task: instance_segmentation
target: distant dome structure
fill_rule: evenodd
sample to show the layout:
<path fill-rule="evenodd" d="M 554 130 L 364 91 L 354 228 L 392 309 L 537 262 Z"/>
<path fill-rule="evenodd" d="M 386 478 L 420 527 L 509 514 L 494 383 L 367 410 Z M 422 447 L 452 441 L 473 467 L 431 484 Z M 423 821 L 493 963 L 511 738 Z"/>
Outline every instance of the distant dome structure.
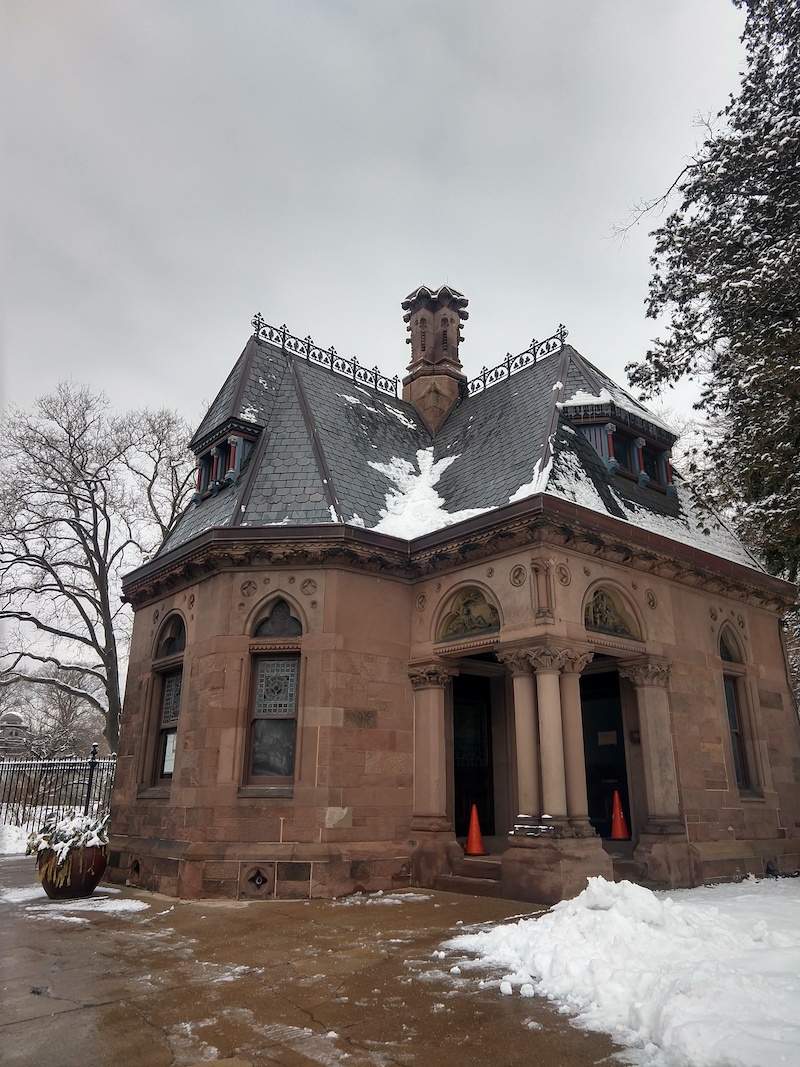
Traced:
<path fill-rule="evenodd" d="M 24 716 L 16 710 L 6 710 L 0 717 L 0 759 L 15 758 L 22 754 L 28 729 Z"/>

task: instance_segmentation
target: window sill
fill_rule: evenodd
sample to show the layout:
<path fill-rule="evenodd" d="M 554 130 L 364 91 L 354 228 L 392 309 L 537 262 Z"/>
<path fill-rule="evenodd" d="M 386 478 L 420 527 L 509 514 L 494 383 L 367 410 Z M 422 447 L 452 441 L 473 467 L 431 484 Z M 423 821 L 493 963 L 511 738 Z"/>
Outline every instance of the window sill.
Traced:
<path fill-rule="evenodd" d="M 634 483 L 638 483 L 639 472 L 634 472 L 629 468 L 620 466 L 616 472 L 616 475 Z M 646 488 L 651 488 L 665 495 L 668 487 L 668 486 L 651 477 L 647 484 Z"/>
<path fill-rule="evenodd" d="M 293 785 L 269 786 L 251 786 L 240 787 L 237 794 L 238 798 L 293 798 Z"/>
<path fill-rule="evenodd" d="M 151 787 L 141 791 L 137 795 L 137 800 L 142 799 L 169 799 L 170 795 L 170 791 L 169 788 L 159 787 Z"/>
<path fill-rule="evenodd" d="M 765 799 L 763 793 L 760 791 L 751 789 L 749 790 L 740 790 L 740 800 L 744 803 L 763 803 Z"/>

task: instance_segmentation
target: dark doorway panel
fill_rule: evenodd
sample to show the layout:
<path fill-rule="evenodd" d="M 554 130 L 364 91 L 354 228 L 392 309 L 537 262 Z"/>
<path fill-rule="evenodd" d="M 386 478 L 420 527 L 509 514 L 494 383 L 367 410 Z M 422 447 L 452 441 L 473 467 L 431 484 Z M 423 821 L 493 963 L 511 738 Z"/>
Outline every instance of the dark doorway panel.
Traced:
<path fill-rule="evenodd" d="M 492 836 L 495 832 L 491 734 L 491 702 L 489 678 L 462 674 L 453 679 L 453 751 L 455 808 L 454 815 L 456 836 L 464 836 L 468 834 L 471 809 L 473 804 L 477 805 L 482 835 Z"/>
<path fill-rule="evenodd" d="M 581 678 L 581 696 L 589 815 L 590 821 L 601 837 L 610 838 L 614 790 L 619 791 L 627 827 L 631 829 L 622 711 L 617 670 L 608 673 L 584 674 Z"/>

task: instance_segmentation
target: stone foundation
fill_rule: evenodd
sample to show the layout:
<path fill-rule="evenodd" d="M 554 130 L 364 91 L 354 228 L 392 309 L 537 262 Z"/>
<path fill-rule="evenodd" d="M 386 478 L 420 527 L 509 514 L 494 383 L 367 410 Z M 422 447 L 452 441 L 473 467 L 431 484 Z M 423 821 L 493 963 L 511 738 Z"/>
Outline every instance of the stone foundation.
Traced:
<path fill-rule="evenodd" d="M 599 836 L 567 837 L 509 835 L 510 848 L 501 857 L 502 897 L 550 905 L 564 899 L 574 897 L 585 888 L 589 877 L 599 876 L 613 880 L 612 860 L 603 848 Z"/>
<path fill-rule="evenodd" d="M 696 843 L 691 844 L 691 860 L 696 881 L 694 885 L 715 881 L 738 881 L 750 875 L 758 877 L 775 874 L 791 875 L 800 870 L 800 845 L 797 840 L 769 840 L 724 841 Z"/>
<path fill-rule="evenodd" d="M 410 849 L 400 845 L 360 843 L 356 846 L 318 845 L 277 845 L 270 843 L 191 844 L 186 842 L 154 842 L 144 839 L 112 838 L 107 878 L 119 884 L 134 884 L 143 889 L 185 899 L 244 899 L 248 900 L 332 898 L 356 892 L 375 892 L 407 887 L 410 883 L 411 861 Z"/>
<path fill-rule="evenodd" d="M 454 862 L 463 857 L 463 850 L 452 834 L 446 837 L 440 834 L 414 839 L 412 843 L 411 862 L 411 882 L 415 887 L 434 888 L 437 877 L 451 874 Z"/>

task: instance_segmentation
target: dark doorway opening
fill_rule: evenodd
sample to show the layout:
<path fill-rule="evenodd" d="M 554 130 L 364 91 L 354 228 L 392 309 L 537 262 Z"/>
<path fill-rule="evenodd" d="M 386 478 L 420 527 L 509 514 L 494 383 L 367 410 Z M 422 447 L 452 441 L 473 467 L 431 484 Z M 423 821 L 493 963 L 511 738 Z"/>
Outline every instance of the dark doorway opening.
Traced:
<path fill-rule="evenodd" d="M 482 835 L 493 836 L 495 831 L 491 730 L 491 699 L 490 678 L 461 674 L 453 679 L 453 752 L 455 809 L 454 814 L 455 832 L 457 836 L 467 836 L 472 805 L 476 804 Z"/>
<path fill-rule="evenodd" d="M 629 830 L 631 826 L 622 712 L 618 672 L 584 674 L 581 678 L 581 696 L 588 802 L 590 822 L 602 838 L 611 838 L 613 801 L 614 791 L 619 791 L 624 816 Z"/>

